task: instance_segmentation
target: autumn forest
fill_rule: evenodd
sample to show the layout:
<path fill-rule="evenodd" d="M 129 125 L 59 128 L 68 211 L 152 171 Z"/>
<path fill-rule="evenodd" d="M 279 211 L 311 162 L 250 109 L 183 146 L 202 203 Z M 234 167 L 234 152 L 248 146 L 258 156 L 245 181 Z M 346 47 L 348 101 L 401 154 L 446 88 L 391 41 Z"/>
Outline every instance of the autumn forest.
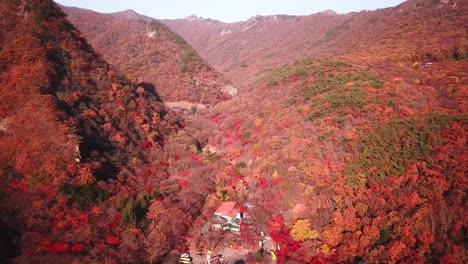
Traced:
<path fill-rule="evenodd" d="M 0 0 L 0 251 L 0 263 L 446 263 L 467 263 L 468 117 L 468 2 L 459 0 L 409 0 L 395 7 L 347 14 L 321 13 L 305 16 L 258 16 L 243 22 L 227 23 L 209 19 L 156 20 L 130 10 L 109 14 L 60 5 L 50 0 Z M 184 253 L 190 254 L 190 262 L 184 262 Z"/>

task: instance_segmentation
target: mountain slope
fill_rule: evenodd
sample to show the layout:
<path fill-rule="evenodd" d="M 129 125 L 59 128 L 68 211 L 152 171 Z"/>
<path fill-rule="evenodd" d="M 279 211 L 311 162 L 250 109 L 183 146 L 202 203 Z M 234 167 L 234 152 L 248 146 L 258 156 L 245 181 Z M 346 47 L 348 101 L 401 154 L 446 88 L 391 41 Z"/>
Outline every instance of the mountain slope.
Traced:
<path fill-rule="evenodd" d="M 443 29 L 435 31 L 426 49 L 411 53 L 405 51 L 409 42 L 390 35 L 381 46 L 369 46 L 369 52 L 360 46 L 326 58 L 307 58 L 284 64 L 284 58 L 263 66 L 273 68 L 261 74 L 240 95 L 182 120 L 164 106 L 150 85 L 138 85 L 122 76 L 98 56 L 52 1 L 42 0 L 8 0 L 0 9 L 0 208 L 0 258 L 20 263 L 176 263 L 181 253 L 203 249 L 216 255 L 239 246 L 256 251 L 264 233 L 271 237 L 269 248 L 277 249 L 278 263 L 466 263 L 468 259 L 466 248 L 466 192 L 468 81 L 466 55 L 455 49 L 443 51 L 449 44 L 435 41 L 446 37 L 465 15 L 432 1 L 411 1 L 407 17 L 419 16 L 415 10 L 439 10 Z M 241 235 L 212 230 L 211 215 L 222 201 L 234 201 L 245 206 L 242 210 L 247 217 L 240 227 Z M 341 48 L 346 42 L 329 40 L 331 48 Z M 135 13 L 127 11 L 117 15 L 133 20 Z M 454 36 L 453 40 L 463 45 L 466 35 Z M 259 255 L 250 254 L 245 256 L 250 262 Z"/>
<path fill-rule="evenodd" d="M 203 207 L 208 195 L 213 192 L 212 168 L 193 159 L 190 147 L 202 141 L 181 128 L 185 123 L 161 102 L 157 93 L 148 86 L 137 85 L 115 71 L 95 52 L 56 4 L 48 0 L 9 0 L 0 6 L 0 124 L 0 208 L 2 215 L 0 222 L 0 260 L 22 263 L 109 263 L 174 262 L 173 258 L 185 244 L 184 234 L 194 220 L 203 213 Z M 184 174 L 183 179 L 178 175 L 185 167 L 196 168 L 197 172 Z M 197 129 L 190 127 L 191 134 L 198 134 Z"/>
<path fill-rule="evenodd" d="M 218 198 L 250 204 L 249 213 L 255 220 L 242 230 L 242 238 L 238 239 L 243 246 L 258 249 L 259 232 L 268 232 L 274 242 L 280 263 L 464 263 L 468 261 L 466 246 L 466 179 L 468 115 L 467 110 L 468 89 L 467 54 L 463 47 L 467 43 L 464 24 L 467 14 L 464 2 L 442 1 L 409 1 L 398 8 L 350 15 L 360 17 L 365 22 L 363 15 L 382 14 L 376 29 L 370 30 L 363 26 L 353 25 L 363 30 L 354 32 L 358 38 L 348 50 L 347 29 L 326 41 L 331 50 L 320 44 L 311 58 L 298 59 L 306 54 L 298 54 L 295 49 L 289 48 L 291 62 L 273 67 L 286 61 L 283 57 L 267 60 L 244 54 L 266 54 L 262 49 L 275 35 L 244 49 L 238 49 L 235 41 L 255 41 L 262 31 L 244 38 L 234 35 L 218 46 L 207 44 L 217 56 L 212 58 L 215 63 L 228 63 L 244 57 L 255 66 L 244 65 L 245 74 L 250 77 L 243 93 L 236 98 L 214 106 L 205 121 L 218 127 L 210 132 L 204 157 L 206 161 L 224 160 L 230 163 L 216 174 Z M 229 38 L 229 28 L 223 28 L 220 22 L 192 18 L 184 22 L 193 25 L 192 31 L 202 35 L 191 43 L 197 49 L 197 41 L 219 41 L 220 36 Z M 264 73 L 249 76 L 261 64 L 273 68 Z M 228 67 L 227 75 L 235 77 L 240 71 Z M 334 16 L 338 25 L 342 16 L 326 13 L 319 16 Z M 297 31 L 290 28 L 289 35 L 302 34 L 300 26 Z M 268 48 L 274 53 L 284 47 L 279 45 Z M 277 33 L 273 26 L 264 32 Z M 321 37 L 304 35 L 303 39 Z M 210 29 L 203 30 L 207 23 Z"/>
<path fill-rule="evenodd" d="M 229 160 L 232 165 L 217 174 L 217 182 L 221 183 L 221 196 L 236 201 L 248 201 L 253 209 L 249 212 L 256 220 L 246 232 L 248 237 L 250 230 L 268 232 L 275 243 L 279 261 L 286 263 L 416 263 L 420 262 L 463 263 L 468 260 L 466 246 L 466 177 L 468 116 L 467 109 L 468 61 L 440 61 L 424 68 L 390 62 L 380 67 L 363 67 L 343 61 L 306 59 L 283 66 L 252 86 L 247 93 L 214 107 L 207 119 L 219 126 L 209 137 L 210 153 L 214 152 L 220 160 Z M 253 244 L 261 238 L 253 234 L 252 240 L 246 239 L 244 246 Z"/>
<path fill-rule="evenodd" d="M 235 83 L 244 87 L 250 84 L 270 70 L 298 58 L 307 56 L 320 57 L 344 54 L 356 57 L 364 57 L 367 62 L 392 58 L 398 53 L 400 58 L 415 55 L 423 55 L 428 52 L 433 53 L 437 56 L 442 56 L 455 46 L 462 48 L 468 44 L 466 26 L 468 19 L 468 7 L 466 1 L 442 1 L 412 0 L 393 8 L 340 15 L 332 12 L 324 12 L 308 16 L 257 16 L 243 22 L 231 23 L 223 23 L 218 21 L 199 19 L 164 20 L 163 22 L 189 42 L 214 68 L 224 74 Z"/>
<path fill-rule="evenodd" d="M 149 81 L 155 84 L 158 92 L 165 101 L 188 101 L 196 103 L 210 104 L 231 98 L 235 93 L 235 89 L 220 75 L 211 69 L 184 40 L 172 32 L 165 26 L 157 21 L 138 14 L 133 11 L 127 11 L 111 14 L 102 14 L 83 9 L 68 7 L 63 7 L 69 18 L 86 36 L 89 41 L 107 60 L 132 79 L 138 82 Z"/>

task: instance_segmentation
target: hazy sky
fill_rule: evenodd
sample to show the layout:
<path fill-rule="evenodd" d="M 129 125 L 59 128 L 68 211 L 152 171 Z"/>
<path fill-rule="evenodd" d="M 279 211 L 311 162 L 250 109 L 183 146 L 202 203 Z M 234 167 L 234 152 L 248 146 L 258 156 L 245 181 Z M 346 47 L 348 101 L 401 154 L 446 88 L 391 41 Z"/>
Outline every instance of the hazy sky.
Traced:
<path fill-rule="evenodd" d="M 169 18 L 182 18 L 194 14 L 206 18 L 211 18 L 227 22 L 242 21 L 256 15 L 273 15 L 277 14 L 300 15 L 307 15 L 330 9 L 339 13 L 345 13 L 364 10 L 371 10 L 398 5 L 404 0 L 163 0 L 56 0 L 56 2 L 69 6 L 75 6 L 94 10 L 100 12 L 107 13 L 131 9 L 148 16 L 160 19 Z"/>

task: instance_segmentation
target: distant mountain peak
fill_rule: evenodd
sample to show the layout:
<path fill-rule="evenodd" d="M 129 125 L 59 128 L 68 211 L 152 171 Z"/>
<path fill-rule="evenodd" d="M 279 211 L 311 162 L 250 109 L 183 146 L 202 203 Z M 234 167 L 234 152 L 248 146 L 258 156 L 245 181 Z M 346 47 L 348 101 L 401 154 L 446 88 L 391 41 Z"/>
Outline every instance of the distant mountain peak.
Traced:
<path fill-rule="evenodd" d="M 466 1 L 452 0 L 413 0 L 411 1 L 407 1 L 405 4 L 410 5 L 414 8 L 456 8 L 465 5 L 466 7 L 467 3 Z"/>
<path fill-rule="evenodd" d="M 143 19 L 144 20 L 148 19 L 150 18 L 143 15 L 136 12 L 136 11 L 132 9 L 128 9 L 123 11 L 114 13 L 112 14 L 118 16 L 119 18 L 131 20 Z"/>
<path fill-rule="evenodd" d="M 139 14 L 135 11 L 132 9 L 128 9 L 120 12 L 117 12 L 117 14 L 119 14 L 131 17 L 135 17 L 141 15 Z"/>
<path fill-rule="evenodd" d="M 183 20 L 188 21 L 201 21 L 205 22 L 209 24 L 214 23 L 225 23 L 218 20 L 210 18 L 206 18 L 198 16 L 194 14 L 187 16 L 186 17 L 181 19 L 183 22 Z"/>
<path fill-rule="evenodd" d="M 203 20 L 203 17 L 198 17 L 197 15 L 194 14 L 190 15 L 184 18 L 187 20 L 193 21 L 194 20 Z"/>
<path fill-rule="evenodd" d="M 132 9 L 129 9 L 122 11 L 122 13 L 129 14 L 133 14 L 138 15 L 138 13 Z"/>
<path fill-rule="evenodd" d="M 332 15 L 336 15 L 338 14 L 334 11 L 329 9 L 321 12 L 319 12 L 319 14 Z"/>
<path fill-rule="evenodd" d="M 251 24 L 264 21 L 269 21 L 267 22 L 276 21 L 280 21 L 288 19 L 294 19 L 298 17 L 293 15 L 279 14 L 275 14 L 277 15 L 269 15 L 265 16 L 261 15 L 257 15 L 249 18 L 249 19 L 243 22 L 248 23 L 250 23 Z"/>

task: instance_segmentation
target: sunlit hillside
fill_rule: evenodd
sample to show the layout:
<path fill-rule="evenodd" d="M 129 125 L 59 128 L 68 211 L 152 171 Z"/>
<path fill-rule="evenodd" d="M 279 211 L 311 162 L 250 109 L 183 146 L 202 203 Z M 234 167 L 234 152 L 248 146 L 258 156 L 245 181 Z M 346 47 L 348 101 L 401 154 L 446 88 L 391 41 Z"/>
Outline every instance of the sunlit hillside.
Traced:
<path fill-rule="evenodd" d="M 0 228 L 0 263 L 219 263 L 468 263 L 466 202 L 468 151 L 468 42 L 466 29 L 468 12 L 466 0 L 410 0 L 391 8 L 340 15 L 330 11 L 308 16 L 260 16 L 232 24 L 194 17 L 184 19 L 157 21 L 129 10 L 110 14 L 60 6 L 49 0 L 8 0 L 0 6 Z"/>

